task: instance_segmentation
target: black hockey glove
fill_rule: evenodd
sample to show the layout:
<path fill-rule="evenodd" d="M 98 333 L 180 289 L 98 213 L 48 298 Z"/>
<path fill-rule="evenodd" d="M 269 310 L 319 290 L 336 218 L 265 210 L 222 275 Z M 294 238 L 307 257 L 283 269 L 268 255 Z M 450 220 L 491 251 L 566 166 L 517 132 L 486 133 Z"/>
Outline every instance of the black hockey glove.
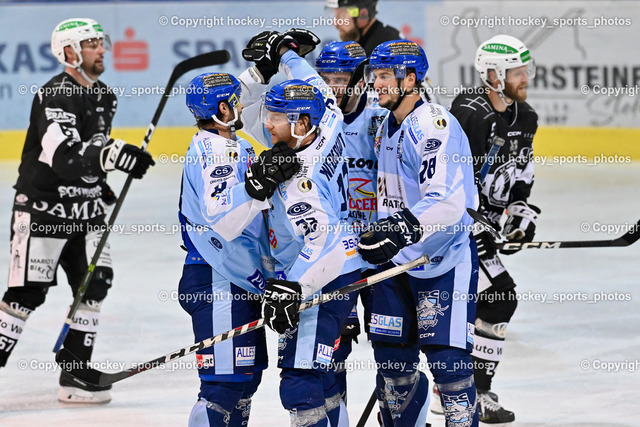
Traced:
<path fill-rule="evenodd" d="M 249 168 L 245 173 L 245 188 L 250 197 L 262 201 L 272 196 L 279 185 L 293 177 L 300 170 L 300 164 L 294 150 L 289 147 L 286 142 L 282 141 L 276 144 L 272 149 L 263 151 L 258 158 Z"/>
<path fill-rule="evenodd" d="M 134 178 L 139 179 L 143 177 L 149 167 L 155 164 L 150 154 L 135 145 L 129 144 L 122 140 L 118 139 L 110 139 L 102 149 L 100 155 L 100 166 L 104 172 L 109 172 L 117 169 L 130 174 Z"/>
<path fill-rule="evenodd" d="M 263 317 L 268 327 L 282 335 L 287 329 L 295 327 L 299 322 L 299 315 L 298 311 L 302 297 L 301 287 L 298 283 L 284 280 L 271 279 L 267 279 L 267 283 L 264 296 Z"/>
<path fill-rule="evenodd" d="M 507 212 L 508 216 L 503 229 L 502 234 L 506 237 L 508 241 L 525 243 L 533 241 L 535 234 L 538 216 L 541 212 L 540 208 L 522 201 L 517 201 L 508 205 Z M 518 250 L 501 250 L 501 253 L 508 255 L 518 252 Z"/>
<path fill-rule="evenodd" d="M 383 264 L 388 262 L 404 247 L 415 243 L 419 241 L 423 233 L 419 222 L 409 209 L 405 208 L 384 219 L 372 223 L 367 231 L 360 235 L 360 241 L 358 245 L 358 250 L 364 260 L 372 264 Z"/>
<path fill-rule="evenodd" d="M 290 36 L 295 40 L 299 46 L 299 50 L 297 52 L 300 57 L 305 57 L 305 55 L 312 51 L 320 44 L 321 40 L 313 33 L 305 29 L 294 28 L 287 30 L 282 34 Z"/>
<path fill-rule="evenodd" d="M 361 332 L 361 328 L 359 320 L 357 317 L 348 317 L 345 323 L 342 328 L 341 335 L 341 341 L 352 340 L 358 343 L 358 336 Z"/>
<path fill-rule="evenodd" d="M 267 84 L 270 80 L 278 71 L 281 56 L 279 52 L 282 47 L 287 47 L 297 52 L 299 51 L 299 45 L 290 35 L 281 34 L 276 31 L 264 31 L 253 37 L 242 52 L 243 58 L 248 61 L 255 62 L 256 65 L 249 70 L 258 77 L 262 84 Z"/>
<path fill-rule="evenodd" d="M 497 251 L 497 246 L 494 238 L 491 233 L 487 231 L 482 224 L 475 223 L 473 227 L 473 235 L 476 241 L 478 257 L 484 259 L 491 259 L 496 255 Z"/>

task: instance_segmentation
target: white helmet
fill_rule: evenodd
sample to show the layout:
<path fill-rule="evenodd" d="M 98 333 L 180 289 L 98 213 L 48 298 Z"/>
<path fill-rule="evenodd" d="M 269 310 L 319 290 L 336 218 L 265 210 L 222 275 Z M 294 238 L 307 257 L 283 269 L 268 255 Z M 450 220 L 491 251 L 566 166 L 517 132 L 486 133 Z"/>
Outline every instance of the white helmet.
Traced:
<path fill-rule="evenodd" d="M 74 68 L 79 68 L 83 61 L 81 50 L 80 42 L 86 40 L 94 38 L 103 39 L 103 45 L 106 50 L 110 50 L 111 44 L 110 39 L 108 35 L 104 33 L 102 26 L 92 19 L 86 18 L 73 18 L 61 22 L 55 28 L 52 34 L 51 43 L 51 50 L 53 54 L 61 64 Z M 74 64 L 68 63 L 65 59 L 64 46 L 70 46 L 79 58 Z"/>
<path fill-rule="evenodd" d="M 485 85 L 501 94 L 505 87 L 506 71 L 510 69 L 527 65 L 526 74 L 531 80 L 535 75 L 535 63 L 524 43 L 514 37 L 506 35 L 497 35 L 482 43 L 477 50 L 475 60 L 475 68 Z M 495 70 L 498 81 L 498 88 L 493 88 L 489 79 L 489 70 Z"/>

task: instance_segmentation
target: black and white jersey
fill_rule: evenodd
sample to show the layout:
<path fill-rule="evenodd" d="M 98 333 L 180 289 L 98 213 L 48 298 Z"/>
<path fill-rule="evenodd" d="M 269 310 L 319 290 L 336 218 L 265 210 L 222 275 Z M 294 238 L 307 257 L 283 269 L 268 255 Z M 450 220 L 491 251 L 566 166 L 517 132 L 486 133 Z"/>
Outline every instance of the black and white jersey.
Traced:
<path fill-rule="evenodd" d="M 36 211 L 64 220 L 97 222 L 104 218 L 104 206 L 101 198 L 106 180 L 106 173 L 101 169 L 99 157 L 101 149 L 109 139 L 110 130 L 117 104 L 116 95 L 100 80 L 90 88 L 83 87 L 68 74 L 64 72 L 54 77 L 39 90 L 33 101 L 30 117 L 30 122 L 19 168 L 19 176 L 15 187 L 17 191 L 14 206 L 15 210 Z"/>
<path fill-rule="evenodd" d="M 530 194 L 534 179 L 533 160 L 533 140 L 538 124 L 538 115 L 529 104 L 515 102 L 502 113 L 496 111 L 491 104 L 488 95 L 479 87 L 474 93 L 458 95 L 453 101 L 450 111 L 457 118 L 468 137 L 472 151 L 474 168 L 477 178 L 495 137 L 500 137 L 506 140 L 492 163 L 481 190 L 481 207 L 484 213 L 492 223 L 498 224 L 507 205 L 515 201 L 526 201 Z"/>

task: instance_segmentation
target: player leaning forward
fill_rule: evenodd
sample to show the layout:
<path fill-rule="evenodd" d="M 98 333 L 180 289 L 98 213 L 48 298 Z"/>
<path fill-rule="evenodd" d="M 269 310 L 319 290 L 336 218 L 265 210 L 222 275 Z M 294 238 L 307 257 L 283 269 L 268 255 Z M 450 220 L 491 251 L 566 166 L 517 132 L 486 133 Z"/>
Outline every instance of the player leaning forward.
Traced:
<path fill-rule="evenodd" d="M 539 209 L 527 202 L 534 181 L 533 166 L 533 138 L 537 128 L 538 115 L 526 101 L 528 81 L 535 76 L 535 63 L 525 45 L 518 39 L 505 35 L 498 35 L 481 44 L 476 53 L 475 66 L 484 84 L 480 93 L 459 95 L 452 103 L 451 112 L 458 119 L 469 138 L 476 171 L 480 169 L 496 137 L 502 138 L 505 142 L 495 158 L 482 185 L 480 197 L 481 211 L 496 229 L 500 229 L 500 221 L 506 208 L 507 218 L 502 234 L 510 241 L 528 242 L 533 240 Z M 498 402 L 496 394 L 490 392 L 492 379 L 501 357 L 507 326 L 517 306 L 514 281 L 502 264 L 497 254 L 495 241 L 487 231 L 475 233 L 480 258 L 479 293 L 476 324 L 476 341 L 472 355 L 475 363 L 475 379 L 478 390 L 479 414 L 480 420 L 489 423 L 505 423 L 516 420 L 513 412 L 505 410 Z"/>
<path fill-rule="evenodd" d="M 278 185 L 292 177 L 299 167 L 292 157 L 293 150 L 282 145 L 266 151 L 257 160 L 250 142 L 235 136 L 235 131 L 243 127 L 241 116 L 243 105 L 239 103 L 241 84 L 234 76 L 224 73 L 206 73 L 193 78 L 187 90 L 187 105 L 197 121 L 198 131 L 193 137 L 185 158 L 180 201 L 180 217 L 184 247 L 188 250 L 179 287 L 181 306 L 192 316 L 195 343 L 261 318 L 261 298 L 265 285 L 265 276 L 274 271 L 269 255 L 267 232 L 262 210 L 270 207 L 269 200 Z M 200 387 L 199 399 L 192 410 L 189 422 L 190 427 L 215 426 L 242 426 L 248 422 L 251 399 L 261 380 L 262 372 L 268 365 L 264 329 L 259 329 L 197 352 Z M 251 176 L 259 192 L 245 179 L 245 174 Z"/>
<path fill-rule="evenodd" d="M 425 353 L 445 410 L 447 426 L 477 426 L 476 397 L 471 356 L 475 314 L 475 294 L 477 285 L 478 263 L 475 243 L 470 236 L 471 219 L 465 211 L 477 205 L 477 195 L 472 164 L 450 160 L 458 157 L 467 158 L 471 155 L 467 138 L 456 119 L 442 106 L 424 102 L 418 93 L 428 68 L 425 52 L 415 43 L 404 39 L 380 44 L 372 53 L 366 74 L 379 96 L 379 105 L 392 111 L 378 129 L 375 146 L 378 157 L 378 220 L 371 225 L 371 229 L 360 236 L 359 250 L 364 260 L 386 269 L 395 264 L 405 263 L 424 254 L 429 254 L 432 263 L 378 284 L 374 290 L 369 334 L 378 366 L 376 389 L 385 426 L 418 426 L 426 423 L 428 384 L 426 376 L 417 369 L 420 351 Z"/>
<path fill-rule="evenodd" d="M 0 367 L 5 365 L 30 314 L 44 302 L 49 287 L 57 284 L 57 266 L 62 266 L 73 292 L 77 291 L 101 233 L 95 230 L 104 227 L 105 201 L 109 196 L 106 184 L 106 173 L 118 169 L 140 179 L 153 161 L 148 153 L 121 140 L 110 139 L 111 123 L 116 110 L 117 100 L 111 90 L 97 78 L 104 72 L 103 55 L 110 47 L 110 41 L 100 25 L 92 19 L 76 18 L 60 22 L 53 31 L 51 45 L 52 53 L 65 68 L 64 72 L 54 77 L 39 90 L 32 105 L 29 127 L 22 155 L 13 209 L 9 285 L 0 305 Z M 83 361 L 90 360 L 96 334 L 101 305 L 111 285 L 113 274 L 109 252 L 105 247 L 98 262 L 90 284 L 74 317 L 63 346 Z M 58 399 L 67 402 L 101 403 L 110 401 L 110 387 L 79 387 L 62 370 Z"/>
<path fill-rule="evenodd" d="M 338 346 L 341 329 L 354 304 L 353 294 L 298 313 L 299 301 L 320 293 L 330 292 L 360 279 L 362 262 L 356 251 L 356 237 L 347 225 L 348 207 L 347 192 L 348 188 L 347 165 L 344 157 L 346 143 L 342 134 L 343 117 L 329 88 L 311 66 L 295 52 L 297 46 L 280 39 L 278 35 L 260 34 L 248 45 L 255 48 L 265 44 L 257 40 L 264 36 L 270 53 L 270 66 L 254 56 L 260 75 L 267 81 L 279 67 L 291 79 L 275 85 L 265 94 L 261 116 L 271 144 L 285 140 L 301 163 L 300 172 L 279 187 L 272 198 L 273 207 L 269 210 L 270 241 L 271 251 L 276 261 L 278 280 L 266 280 L 264 318 L 268 325 L 279 333 L 278 365 L 281 369 L 280 397 L 283 406 L 290 411 L 293 426 L 313 426 L 342 425 L 345 414 L 331 366 L 334 348 Z M 249 87 L 257 85 L 256 73 L 243 73 L 239 78 Z"/>

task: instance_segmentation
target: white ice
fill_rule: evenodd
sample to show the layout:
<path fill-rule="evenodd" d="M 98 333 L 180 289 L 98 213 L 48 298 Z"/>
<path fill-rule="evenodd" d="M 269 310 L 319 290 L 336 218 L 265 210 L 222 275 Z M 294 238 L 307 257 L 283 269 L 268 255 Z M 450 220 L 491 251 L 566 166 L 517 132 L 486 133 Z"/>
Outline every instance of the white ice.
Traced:
<path fill-rule="evenodd" d="M 517 426 L 640 426 L 640 337 L 640 293 L 638 289 L 640 243 L 628 248 L 528 250 L 503 259 L 517 283 L 520 294 L 530 299 L 521 301 L 509 328 L 504 353 L 493 387 L 505 407 L 516 412 Z M 156 165 L 144 180 L 133 183 L 117 222 L 125 226 L 126 233 L 112 233 L 109 239 L 115 270 L 115 283 L 103 307 L 101 323 L 93 360 L 116 363 L 144 362 L 192 343 L 190 319 L 170 293 L 176 290 L 184 258 L 179 234 L 171 232 L 176 221 L 181 165 Z M 100 406 L 71 406 L 56 402 L 58 374 L 51 351 L 72 297 L 63 272 L 58 273 L 59 286 L 51 289 L 46 302 L 32 316 L 6 368 L 0 370 L 0 425 L 13 427 L 38 425 L 57 426 L 172 426 L 185 425 L 199 389 L 192 355 L 179 360 L 182 364 L 141 373 L 114 385 L 112 403 Z M 583 232 L 580 224 L 635 224 L 640 214 L 640 201 L 636 199 L 640 185 L 640 164 L 614 165 L 539 166 L 531 202 L 543 209 L 536 238 L 552 240 L 610 239 L 621 233 Z M 288 426 L 288 416 L 278 403 L 278 370 L 271 366 L 254 398 L 250 426 Z M 0 164 L 0 241 L 8 249 L 9 225 L 17 162 L 4 162 Z M 354 426 L 374 388 L 374 370 L 358 369 L 349 373 L 349 410 Z M 360 341 L 350 358 L 361 366 L 373 356 L 368 343 Z M 0 258 L 0 278 L 7 281 L 9 256 L 7 249 Z M 275 363 L 276 335 L 268 332 L 271 360 Z M 157 225 L 155 230 L 131 233 L 136 225 Z M 595 295 L 627 300 L 593 303 Z M 112 185 L 119 190 L 124 176 L 116 171 Z M 429 417 L 434 426 L 443 426 L 443 418 Z M 574 301 L 551 302 L 561 296 Z M 162 292 L 169 292 L 169 300 L 161 301 Z M 373 413 L 367 425 L 376 426 Z M 547 298 L 544 304 L 531 298 Z"/>

